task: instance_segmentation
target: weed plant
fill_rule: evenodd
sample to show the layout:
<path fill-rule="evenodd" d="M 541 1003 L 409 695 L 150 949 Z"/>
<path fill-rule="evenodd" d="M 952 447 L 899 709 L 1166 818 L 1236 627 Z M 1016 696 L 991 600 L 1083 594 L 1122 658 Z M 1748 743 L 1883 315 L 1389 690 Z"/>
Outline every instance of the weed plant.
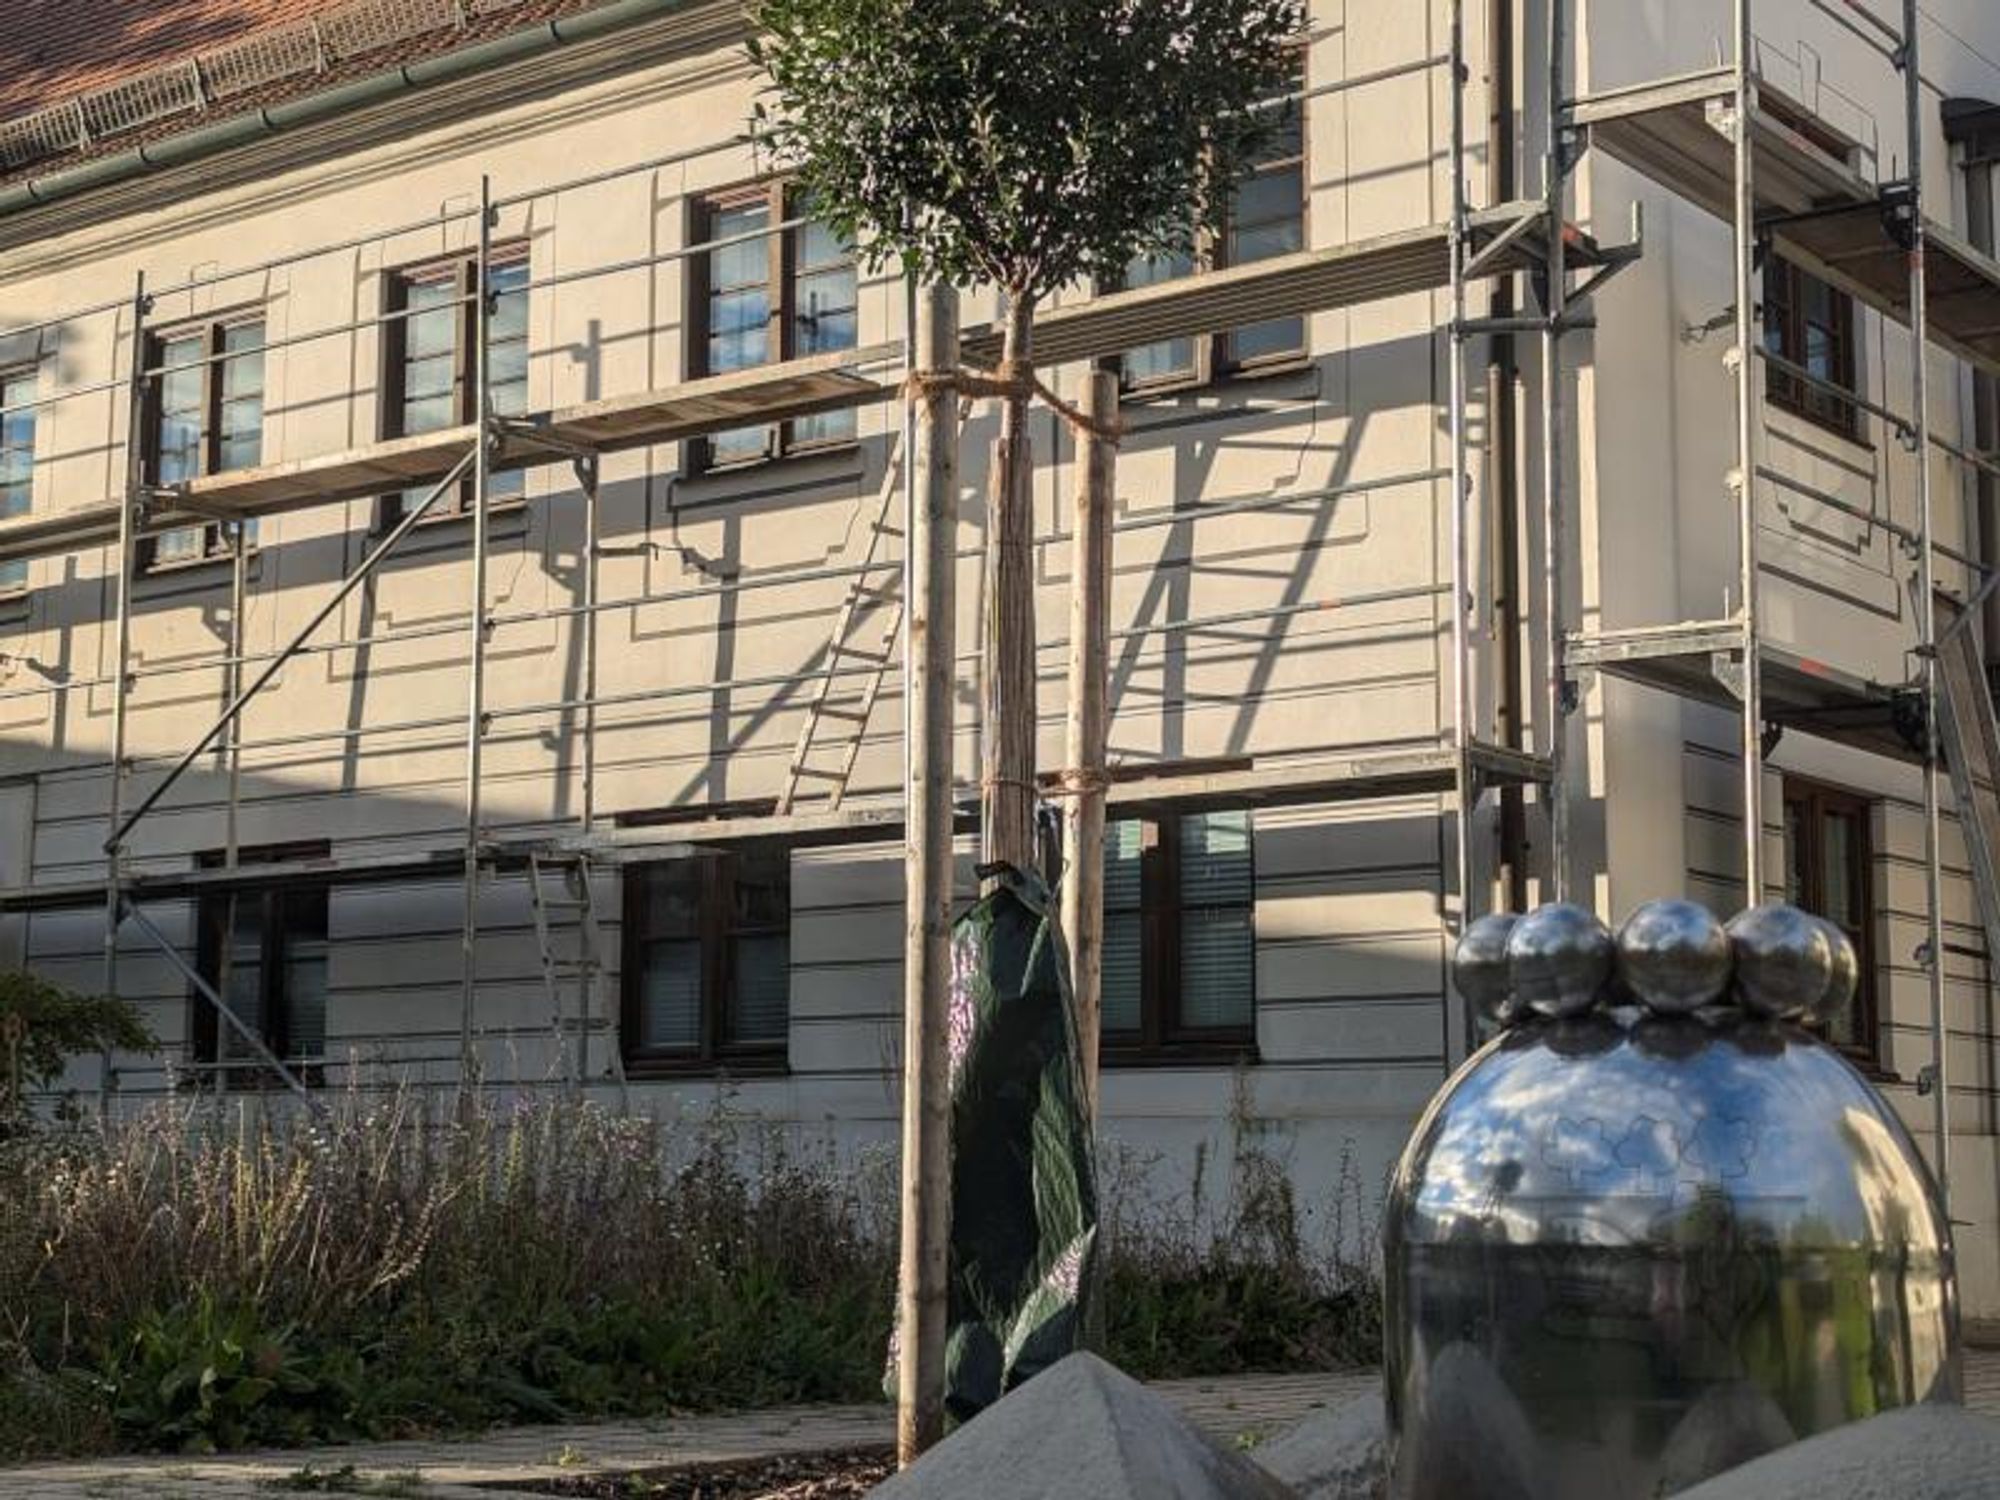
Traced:
<path fill-rule="evenodd" d="M 716 1120 L 680 1126 L 615 1114 L 557 1089 L 507 1099 L 440 1099 L 411 1091 L 331 1097 L 320 1120 L 275 1104 L 179 1099 L 104 1123 L 70 1122 L 0 1138 L 0 1459 L 134 1449 L 205 1451 L 470 1430 L 501 1424 L 877 1397 L 893 1295 L 893 1164 L 804 1159 L 758 1128 Z M 1319 1367 L 1374 1358 L 1377 1293 L 1364 1268 L 1306 1252 L 1288 1176 L 1278 1163 L 1239 1148 L 1221 1214 L 1122 1209 L 1107 1196 L 1107 1354 L 1144 1377 Z"/>

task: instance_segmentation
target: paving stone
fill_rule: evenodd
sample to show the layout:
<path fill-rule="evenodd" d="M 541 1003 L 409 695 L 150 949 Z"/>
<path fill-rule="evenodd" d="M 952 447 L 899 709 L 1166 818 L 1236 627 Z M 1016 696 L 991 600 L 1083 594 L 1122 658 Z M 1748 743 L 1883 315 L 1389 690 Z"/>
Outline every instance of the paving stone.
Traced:
<path fill-rule="evenodd" d="M 418 1471 L 427 1500 L 472 1500 L 473 1486 L 494 1482 L 529 1483 L 563 1474 L 729 1460 L 785 1451 L 813 1451 L 893 1441 L 893 1414 L 882 1405 L 809 1407 L 616 1423 L 503 1429 L 466 1439 L 361 1444 L 194 1460 L 183 1457 L 139 1456 L 0 1470 L 0 1500 L 270 1500 L 273 1491 L 259 1483 L 293 1474 L 309 1464 L 326 1471 L 350 1464 L 361 1475 L 373 1477 Z M 1352 1370 L 1323 1375 L 1252 1375 L 1155 1383 L 1153 1388 L 1214 1439 L 1227 1445 L 1268 1441 L 1315 1412 L 1380 1387 L 1378 1371 Z M 2000 1414 L 2000 1350 L 1967 1351 L 1966 1397 L 1969 1408 Z M 559 1466 L 555 1458 L 566 1451 L 582 1462 Z"/>
<path fill-rule="evenodd" d="M 2000 1418 L 1945 1404 L 1924 1404 L 1845 1426 L 1761 1457 L 1681 1493 L 1682 1500 L 1917 1500 L 1991 1500 L 2000 1477 Z"/>
<path fill-rule="evenodd" d="M 1250 1453 L 1254 1461 L 1294 1490 L 1301 1500 L 1376 1500 L 1384 1488 L 1386 1456 L 1386 1417 L 1382 1392 L 1376 1389 L 1314 1414 Z"/>
<path fill-rule="evenodd" d="M 1212 1442 L 1168 1402 L 1093 1354 L 1081 1352 L 1065 1358 L 1016 1389 L 872 1493 L 871 1500 L 1077 1500 L 1288 1500 L 1292 1491 L 1245 1458 Z"/>

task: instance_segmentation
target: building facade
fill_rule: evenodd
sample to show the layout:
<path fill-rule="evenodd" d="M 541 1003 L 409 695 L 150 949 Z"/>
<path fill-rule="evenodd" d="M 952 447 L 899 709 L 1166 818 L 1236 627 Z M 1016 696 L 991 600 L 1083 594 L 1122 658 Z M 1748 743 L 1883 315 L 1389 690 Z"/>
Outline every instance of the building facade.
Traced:
<path fill-rule="evenodd" d="M 273 1058 L 306 1089 L 458 1084 L 466 1055 L 495 1088 L 579 1081 L 608 1102 L 696 1117 L 723 1107 L 850 1153 L 894 1143 L 901 1030 L 900 405 L 880 398 L 900 382 L 905 286 L 859 266 L 743 138 L 758 86 L 732 4 L 216 4 L 180 54 L 71 45 L 0 128 L 0 772 L 0 959 L 143 1006 L 163 1055 L 79 1062 L 68 1086 L 124 1102 L 186 1089 L 269 1090 Z M 1463 827 L 1474 909 L 1531 902 L 1553 891 L 1546 758 L 1560 736 L 1569 888 L 1609 918 L 1662 894 L 1743 906 L 1741 717 L 1713 697 L 1631 680 L 1587 641 L 1739 610 L 1732 233 L 1725 214 L 1565 122 L 1574 315 L 1546 399 L 1543 279 L 1500 247 L 1470 280 L 1465 403 L 1454 403 L 1446 249 L 1457 181 L 1480 212 L 1544 197 L 1549 103 L 1709 70 L 1733 45 L 1731 6 L 1619 0 L 1567 16 L 1558 89 L 1533 0 L 1466 5 L 1463 150 L 1453 150 L 1452 8 L 1315 0 L 1294 119 L 1198 256 L 1053 298 L 1047 325 L 1075 317 L 1077 358 L 1044 374 L 1073 396 L 1084 355 L 1113 362 L 1125 387 L 1114 560 L 1103 1129 L 1169 1198 L 1251 1149 L 1284 1163 L 1317 1233 L 1350 1235 L 1414 1120 L 1469 1040 L 1446 976 Z M 1908 332 L 1843 269 L 1778 235 L 1761 252 L 1755 516 L 1762 640 L 1788 669 L 1892 690 L 1917 675 L 1915 451 L 1893 419 L 1914 387 Z M 1866 960 L 1861 1000 L 1835 1033 L 1934 1147 L 1921 769 L 1792 712 L 1763 734 L 1765 885 L 1840 921 Z M 1764 118 L 1874 191 L 1907 173 L 1904 90 L 1879 29 L 1838 4 L 1761 0 L 1753 56 Z M 1951 1182 L 1968 1312 L 2000 1316 L 1993 994 L 1969 855 L 1948 807 L 1942 852 Z M 2000 98 L 2000 23 L 1974 0 L 1923 11 L 1923 214 L 1976 249 L 1993 243 L 1992 180 L 1978 100 Z M 1060 767 L 1074 444 L 1061 420 L 1035 415 L 1040 765 Z M 976 789 L 984 492 L 996 414 L 975 404 L 963 426 L 958 770 Z M 1967 599 L 2000 555 L 1986 471 L 1941 449 L 1929 454 L 1939 583 Z M 1991 387 L 1977 360 L 1941 349 L 1930 363 L 1934 435 L 1966 453 L 1994 448 Z M 104 128 L 105 95 L 191 59 L 188 104 Z M 484 489 L 435 454 L 479 419 L 519 418 Z M 1392 265 L 1373 290 L 1312 291 L 1305 261 L 1360 246 Z M 1466 433 L 1465 641 L 1454 641 L 1453 408 Z M 162 784 L 118 851 L 133 906 L 106 964 L 106 838 Z M 1184 286 L 1195 311 L 1108 334 L 1089 309 Z M 1560 632 L 1580 635 L 1553 726 L 1545 568 L 1556 559 Z M 1452 753 L 1461 679 L 1484 795 L 1461 822 Z M 1198 300 L 1267 264 L 1284 269 L 1268 304 Z M 469 820 L 486 854 L 468 930 L 461 858 Z M 202 743 L 233 696 L 276 663 L 233 727 Z M 998 310 L 976 287 L 963 300 L 969 329 Z M 123 496 L 149 507 L 121 541 Z"/>

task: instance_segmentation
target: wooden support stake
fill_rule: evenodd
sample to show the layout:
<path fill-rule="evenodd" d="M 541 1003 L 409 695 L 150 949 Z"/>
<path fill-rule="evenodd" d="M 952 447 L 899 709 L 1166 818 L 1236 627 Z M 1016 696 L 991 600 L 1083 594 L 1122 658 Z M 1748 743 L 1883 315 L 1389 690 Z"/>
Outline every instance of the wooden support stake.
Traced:
<path fill-rule="evenodd" d="M 988 518 L 983 683 L 981 835 L 983 863 L 1011 865 L 1024 872 L 1038 868 L 1034 832 L 1037 708 L 1033 535 L 1032 452 L 1027 426 L 1029 400 L 1025 390 L 1004 399 L 1001 435 L 992 472 Z M 1032 300 L 1017 296 L 1008 302 L 1004 346 L 1005 369 L 1024 369 L 1032 353 Z"/>
<path fill-rule="evenodd" d="M 1112 533 L 1117 448 L 1107 435 L 1118 416 L 1118 377 L 1098 370 L 1087 378 L 1080 408 L 1092 429 L 1078 429 L 1065 754 L 1070 773 L 1063 848 L 1062 925 L 1068 939 L 1086 1107 L 1093 1122 L 1097 1114 L 1102 962 L 1106 753 Z"/>
<path fill-rule="evenodd" d="M 953 864 L 955 585 L 958 490 L 956 391 L 943 379 L 923 387 L 915 430 L 916 505 L 906 545 L 908 620 L 913 675 L 904 692 L 911 754 L 907 797 L 904 1075 L 898 1335 L 898 1456 L 907 1465 L 943 1434 L 949 1225 L 950 1107 L 948 1094 L 949 950 Z M 958 359 L 957 294 L 945 286 L 924 288 L 920 301 L 915 367 L 920 375 L 950 374 Z"/>

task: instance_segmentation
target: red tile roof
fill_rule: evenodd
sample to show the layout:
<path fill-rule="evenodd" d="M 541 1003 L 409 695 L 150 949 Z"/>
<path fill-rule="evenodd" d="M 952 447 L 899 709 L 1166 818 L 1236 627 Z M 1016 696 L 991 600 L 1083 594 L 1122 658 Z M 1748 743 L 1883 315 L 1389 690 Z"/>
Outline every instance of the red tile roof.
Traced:
<path fill-rule="evenodd" d="M 466 0 L 455 7 L 447 0 L 0 0 L 0 186 L 21 177 L 57 171 L 279 101 L 301 96 L 424 57 L 438 55 L 557 16 L 595 8 L 607 0 Z M 80 98 L 90 115 L 89 95 L 171 69 L 183 88 L 179 103 L 76 144 L 66 115 L 55 123 L 51 148 L 37 151 L 8 150 L 7 124 Z M 321 23 L 328 45 L 346 48 L 333 55 L 320 52 L 321 67 L 288 68 L 265 82 L 226 91 L 218 88 L 208 60 L 216 50 L 274 33 L 295 33 L 306 19 Z M 201 55 L 203 91 L 213 96 L 205 111 L 195 110 L 182 68 Z"/>
<path fill-rule="evenodd" d="M 301 20 L 329 8 L 330 0 L 5 0 L 0 32 L 0 121 L 152 70 L 224 44 L 263 27 Z"/>

